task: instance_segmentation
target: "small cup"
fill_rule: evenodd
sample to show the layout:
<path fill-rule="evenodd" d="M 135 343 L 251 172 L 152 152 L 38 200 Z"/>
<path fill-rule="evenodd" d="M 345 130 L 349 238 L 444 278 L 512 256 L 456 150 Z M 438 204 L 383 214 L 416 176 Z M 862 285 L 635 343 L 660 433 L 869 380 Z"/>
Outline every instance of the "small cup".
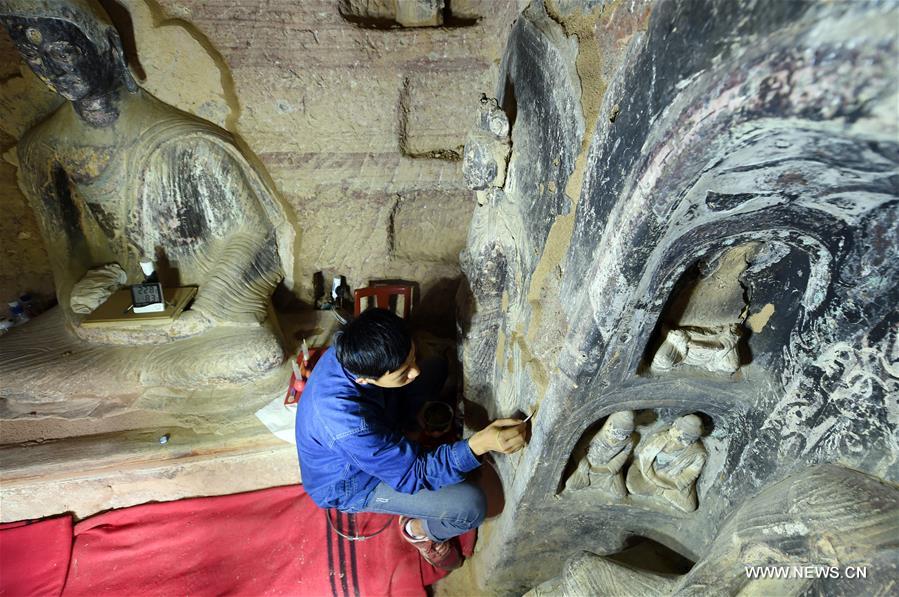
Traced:
<path fill-rule="evenodd" d="M 448 403 L 437 401 L 429 401 L 424 404 L 422 418 L 424 432 L 434 437 L 437 437 L 449 431 L 452 425 L 454 414 L 453 408 Z"/>

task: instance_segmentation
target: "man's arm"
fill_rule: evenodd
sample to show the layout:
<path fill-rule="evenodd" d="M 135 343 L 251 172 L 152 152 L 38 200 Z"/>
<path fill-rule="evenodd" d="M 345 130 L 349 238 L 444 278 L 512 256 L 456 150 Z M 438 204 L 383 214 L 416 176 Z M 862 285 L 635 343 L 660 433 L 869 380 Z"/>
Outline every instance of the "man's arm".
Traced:
<path fill-rule="evenodd" d="M 401 493 L 414 493 L 422 489 L 436 490 L 444 486 L 462 482 L 465 474 L 481 465 L 477 457 L 489 451 L 512 453 L 524 446 L 524 429 L 516 419 L 500 419 L 478 432 L 469 439 L 441 445 L 431 451 L 424 451 L 416 444 L 396 433 L 376 425 L 342 437 L 335 443 L 349 460 L 362 470 L 378 478 Z"/>
<path fill-rule="evenodd" d="M 369 428 L 341 438 L 335 443 L 347 458 L 362 470 L 379 479 L 399 492 L 412 494 L 422 489 L 434 490 L 463 481 L 466 473 L 478 467 L 480 463 L 465 440 L 439 446 L 431 451 L 424 451 L 417 445 L 398 434 L 379 428 Z"/>

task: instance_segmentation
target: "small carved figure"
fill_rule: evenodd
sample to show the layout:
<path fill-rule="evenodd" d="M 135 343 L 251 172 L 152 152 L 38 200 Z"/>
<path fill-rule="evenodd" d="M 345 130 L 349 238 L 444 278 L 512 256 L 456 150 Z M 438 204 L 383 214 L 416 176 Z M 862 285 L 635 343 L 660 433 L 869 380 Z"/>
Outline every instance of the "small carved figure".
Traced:
<path fill-rule="evenodd" d="M 637 449 L 635 463 L 629 468 L 626 482 L 627 488 L 632 494 L 662 497 L 681 511 L 690 512 L 697 509 L 697 499 L 695 483 L 701 472 L 706 460 L 707 454 L 701 440 L 702 428 L 701 420 L 693 414 L 678 418 L 671 427 L 652 435 L 646 443 Z"/>
<path fill-rule="evenodd" d="M 630 411 L 620 411 L 610 415 L 591 443 L 586 456 L 579 464 L 575 471 L 567 481 L 566 488 L 576 490 L 588 487 L 597 489 L 620 499 L 626 496 L 627 492 L 621 470 L 633 448 L 632 435 L 634 428 L 634 413 Z"/>
<path fill-rule="evenodd" d="M 741 327 L 736 324 L 713 329 L 706 328 L 688 327 L 673 329 L 663 328 L 664 340 L 652 360 L 652 369 L 658 371 L 667 371 L 679 365 L 688 365 L 703 368 L 709 371 L 732 374 L 739 370 L 740 362 L 738 346 L 741 335 Z"/>
<path fill-rule="evenodd" d="M 505 181 L 507 163 L 511 150 L 511 143 L 509 135 L 509 122 L 507 116 L 499 107 L 496 100 L 482 96 L 475 126 L 469 134 L 464 150 L 463 163 L 463 175 L 468 188 L 478 191 L 485 191 L 492 187 L 501 188 Z"/>

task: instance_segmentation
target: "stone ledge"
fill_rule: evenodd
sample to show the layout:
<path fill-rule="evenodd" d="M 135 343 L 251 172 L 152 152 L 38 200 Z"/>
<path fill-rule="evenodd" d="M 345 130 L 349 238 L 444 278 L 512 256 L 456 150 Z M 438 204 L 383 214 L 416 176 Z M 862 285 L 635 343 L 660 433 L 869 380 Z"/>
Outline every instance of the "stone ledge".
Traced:
<path fill-rule="evenodd" d="M 277 439 L 254 417 L 245 419 L 229 432 L 198 434 L 186 428 L 148 429 L 34 443 L 0 446 L 0 521 L 4 522 L 36 518 L 69 512 L 80 518 L 108 509 L 119 508 L 152 501 L 169 501 L 189 497 L 229 494 L 301 482 L 294 446 Z M 158 440 L 163 434 L 170 434 L 169 442 L 163 445 Z"/>

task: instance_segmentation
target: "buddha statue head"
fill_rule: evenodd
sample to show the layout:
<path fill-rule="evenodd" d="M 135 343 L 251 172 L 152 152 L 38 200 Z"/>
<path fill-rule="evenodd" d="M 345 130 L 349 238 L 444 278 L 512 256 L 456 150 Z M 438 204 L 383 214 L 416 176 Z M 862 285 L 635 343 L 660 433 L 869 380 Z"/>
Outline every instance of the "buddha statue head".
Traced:
<path fill-rule="evenodd" d="M 120 89 L 123 85 L 132 93 L 138 89 L 128 69 L 119 35 L 103 8 L 94 0 L 4 0 L 0 6 L 0 19 L 29 67 L 52 90 L 72 102 L 78 115 L 92 126 L 105 126 L 115 121 L 118 114 L 116 107 Z"/>
<path fill-rule="evenodd" d="M 674 422 L 668 433 L 670 440 L 679 445 L 685 447 L 696 443 L 702 435 L 702 422 L 700 418 L 692 413 L 678 418 Z"/>
<path fill-rule="evenodd" d="M 611 414 L 603 428 L 608 442 L 614 444 L 619 444 L 629 440 L 634 430 L 634 415 L 633 411 L 620 411 Z"/>
<path fill-rule="evenodd" d="M 611 414 L 601 428 L 595 440 L 591 443 L 588 453 L 588 460 L 595 465 L 606 463 L 624 448 L 630 445 L 631 439 L 635 424 L 633 411 L 620 411 Z"/>

